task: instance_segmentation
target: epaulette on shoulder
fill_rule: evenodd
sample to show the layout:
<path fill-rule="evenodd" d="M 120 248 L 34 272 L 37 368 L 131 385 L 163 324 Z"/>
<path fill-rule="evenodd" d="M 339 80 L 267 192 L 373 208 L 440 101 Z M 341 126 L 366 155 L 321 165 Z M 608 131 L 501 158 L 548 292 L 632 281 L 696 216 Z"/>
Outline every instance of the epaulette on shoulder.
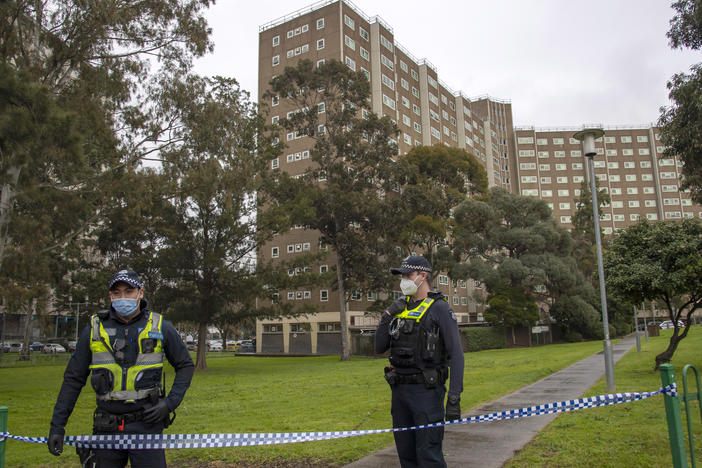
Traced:
<path fill-rule="evenodd" d="M 442 299 L 448 303 L 448 297 L 442 292 L 438 290 L 434 290 L 436 291 L 430 291 L 428 294 L 429 297 L 433 299 L 438 300 Z"/>

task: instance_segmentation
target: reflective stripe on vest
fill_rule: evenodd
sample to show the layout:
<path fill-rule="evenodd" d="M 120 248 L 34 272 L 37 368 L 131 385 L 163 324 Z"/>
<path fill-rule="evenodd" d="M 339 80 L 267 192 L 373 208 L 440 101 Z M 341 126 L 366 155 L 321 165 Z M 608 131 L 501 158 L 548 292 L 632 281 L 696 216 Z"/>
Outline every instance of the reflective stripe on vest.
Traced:
<path fill-rule="evenodd" d="M 420 321 L 424 314 L 435 300 L 435 299 L 427 297 L 416 307 L 412 309 L 408 310 L 406 305 L 404 311 L 396 316 L 403 319 L 413 319 L 417 321 Z"/>
<path fill-rule="evenodd" d="M 163 336 L 161 331 L 162 317 L 159 313 L 150 312 L 147 322 L 147 326 L 140 332 L 137 339 L 138 345 L 138 354 L 135 364 L 127 368 L 125 378 L 123 378 L 125 369 L 115 361 L 110 343 L 109 337 L 97 315 L 91 317 L 91 331 L 90 348 L 92 355 L 92 360 L 89 368 L 93 370 L 98 369 L 105 369 L 111 373 L 113 378 L 113 391 L 97 397 L 102 400 L 133 400 L 145 398 L 151 394 L 154 389 L 135 389 L 135 383 L 140 372 L 149 369 L 162 369 L 164 357 L 162 345 Z M 150 339 L 156 340 L 153 352 L 145 354 L 142 350 L 142 339 Z"/>

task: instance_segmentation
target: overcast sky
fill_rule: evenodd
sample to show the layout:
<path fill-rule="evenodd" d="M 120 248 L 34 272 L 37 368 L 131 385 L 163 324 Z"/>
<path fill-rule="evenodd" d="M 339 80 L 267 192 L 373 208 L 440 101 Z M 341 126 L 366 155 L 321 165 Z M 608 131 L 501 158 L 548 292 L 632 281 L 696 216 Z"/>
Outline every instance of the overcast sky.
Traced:
<path fill-rule="evenodd" d="M 439 77 L 448 86 L 471 97 L 485 94 L 512 101 L 514 124 L 542 127 L 578 126 L 587 123 L 601 123 L 605 125 L 635 125 L 652 123 L 658 119 L 659 107 L 668 104 L 666 82 L 675 73 L 688 70 L 693 63 L 702 62 L 702 53 L 670 50 L 666 35 L 673 12 L 667 0 L 433 0 L 356 0 L 352 3 L 367 16 L 379 16 L 394 29 L 395 40 L 416 57 L 428 59 L 437 68 Z M 206 15 L 213 30 L 215 52 L 196 62 L 196 71 L 201 74 L 233 77 L 256 98 L 259 26 L 312 4 L 304 0 L 219 0 Z"/>

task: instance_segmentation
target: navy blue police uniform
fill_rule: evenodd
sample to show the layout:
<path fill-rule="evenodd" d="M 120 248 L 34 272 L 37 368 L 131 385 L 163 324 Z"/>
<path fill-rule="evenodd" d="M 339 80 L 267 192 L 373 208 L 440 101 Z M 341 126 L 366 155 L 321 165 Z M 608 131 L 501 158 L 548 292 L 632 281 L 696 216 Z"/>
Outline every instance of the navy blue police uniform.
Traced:
<path fill-rule="evenodd" d="M 51 444 L 52 435 L 59 434 L 62 438 L 65 433 L 65 426 L 81 391 L 92 371 L 91 384 L 96 393 L 97 408 L 94 413 L 93 434 L 160 434 L 171 421 L 170 414 L 179 406 L 192 380 L 194 365 L 190 355 L 180 336 L 172 324 L 149 310 L 147 302 L 141 298 L 138 313 L 126 323 L 118 318 L 114 309 L 102 314 L 91 317 L 91 322 L 81 333 L 74 352 L 69 360 L 50 424 L 49 448 L 52 454 L 59 455 L 62 449 L 62 441 L 56 449 Z M 128 460 L 131 467 L 166 467 L 165 450 L 93 450 L 99 468 L 125 467 Z M 155 364 L 154 356 L 160 356 L 161 364 L 164 356 L 175 370 L 175 375 L 171 389 L 166 396 L 162 387 L 162 365 Z M 144 415 L 158 404 L 164 407 L 165 417 L 146 423 Z M 123 372 L 110 372 L 110 365 Z M 109 352 L 98 352 L 102 346 Z M 134 272 L 139 289 L 141 284 Z"/>
<path fill-rule="evenodd" d="M 433 423 L 445 420 L 444 401 L 446 393 L 445 383 L 450 371 L 449 390 L 449 399 L 456 413 L 452 417 L 460 417 L 460 395 L 463 389 L 464 358 L 455 314 L 440 291 L 430 291 L 427 297 L 417 302 L 404 297 L 404 309 L 395 314 L 383 313 L 375 334 L 375 351 L 379 354 L 390 349 L 390 366 L 385 368 L 385 377 L 390 385 L 392 393 L 391 413 L 394 427 L 405 427 Z M 396 446 L 402 467 L 446 467 L 442 450 L 444 427 L 394 433 Z M 418 257 L 409 257 L 403 264 L 410 260 L 409 268 L 416 268 L 412 260 Z M 427 261 L 422 258 L 420 264 L 428 266 L 423 271 L 431 271 Z M 407 271 L 392 269 L 393 273 Z"/>

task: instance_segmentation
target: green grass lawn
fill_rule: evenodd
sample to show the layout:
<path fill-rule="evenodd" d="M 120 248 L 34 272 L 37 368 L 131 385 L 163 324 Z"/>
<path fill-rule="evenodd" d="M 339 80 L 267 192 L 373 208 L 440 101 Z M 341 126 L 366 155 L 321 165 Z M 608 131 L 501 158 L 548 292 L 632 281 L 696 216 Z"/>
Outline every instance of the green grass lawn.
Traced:
<path fill-rule="evenodd" d="M 548 426 L 542 432 L 505 466 L 509 468 L 526 467 L 653 467 L 672 466 L 663 397 L 657 396 L 645 400 L 613 406 L 584 410 L 561 415 Z M 652 391 L 661 387 L 660 373 L 652 373 L 654 357 L 665 349 L 673 330 L 663 330 L 660 337 L 650 338 L 647 343 L 642 337 L 642 350 L 639 354 L 634 347 L 615 367 L 615 379 L 618 392 Z M 694 327 L 680 345 L 673 360 L 678 391 L 682 393 L 682 369 L 685 364 L 692 364 L 702 373 L 702 327 Z M 696 460 L 702 462 L 702 428 L 700 422 L 699 404 L 695 402 L 691 405 L 694 427 Z M 606 393 L 606 383 L 604 377 L 586 392 L 587 396 Z M 694 373 L 688 372 L 688 381 L 691 385 L 688 392 L 695 392 Z M 686 424 L 683 416 L 683 430 L 687 434 Z"/>
<path fill-rule="evenodd" d="M 315 431 L 387 428 L 392 426 L 390 412 L 390 390 L 382 376 L 386 360 L 356 357 L 349 362 L 340 362 L 338 357 L 270 358 L 235 356 L 225 354 L 210 354 L 207 370 L 196 374 L 173 426 L 167 430 L 172 433 L 260 432 Z M 511 392 L 602 349 L 600 341 L 523 349 L 493 350 L 467 354 L 462 407 L 466 410 Z M 276 464 L 285 461 L 305 465 L 338 466 L 357 459 L 392 443 L 392 434 L 383 434 L 328 441 L 259 447 L 177 450 L 167 451 L 169 463 L 188 467 L 198 462 L 217 461 L 216 466 L 239 463 L 250 465 Z M 9 431 L 16 435 L 47 436 L 53 406 L 62 380 L 64 362 L 56 360 L 29 367 L 0 367 L 0 405 L 9 406 Z M 51 457 L 45 446 L 7 441 L 7 467 L 30 467 L 43 466 L 60 467 L 77 466 L 77 458 L 70 446 L 60 458 Z M 68 435 L 88 434 L 91 430 L 91 417 L 94 406 L 94 393 L 87 384 L 66 429 Z M 174 371 L 168 370 L 168 376 L 172 379 Z"/>

